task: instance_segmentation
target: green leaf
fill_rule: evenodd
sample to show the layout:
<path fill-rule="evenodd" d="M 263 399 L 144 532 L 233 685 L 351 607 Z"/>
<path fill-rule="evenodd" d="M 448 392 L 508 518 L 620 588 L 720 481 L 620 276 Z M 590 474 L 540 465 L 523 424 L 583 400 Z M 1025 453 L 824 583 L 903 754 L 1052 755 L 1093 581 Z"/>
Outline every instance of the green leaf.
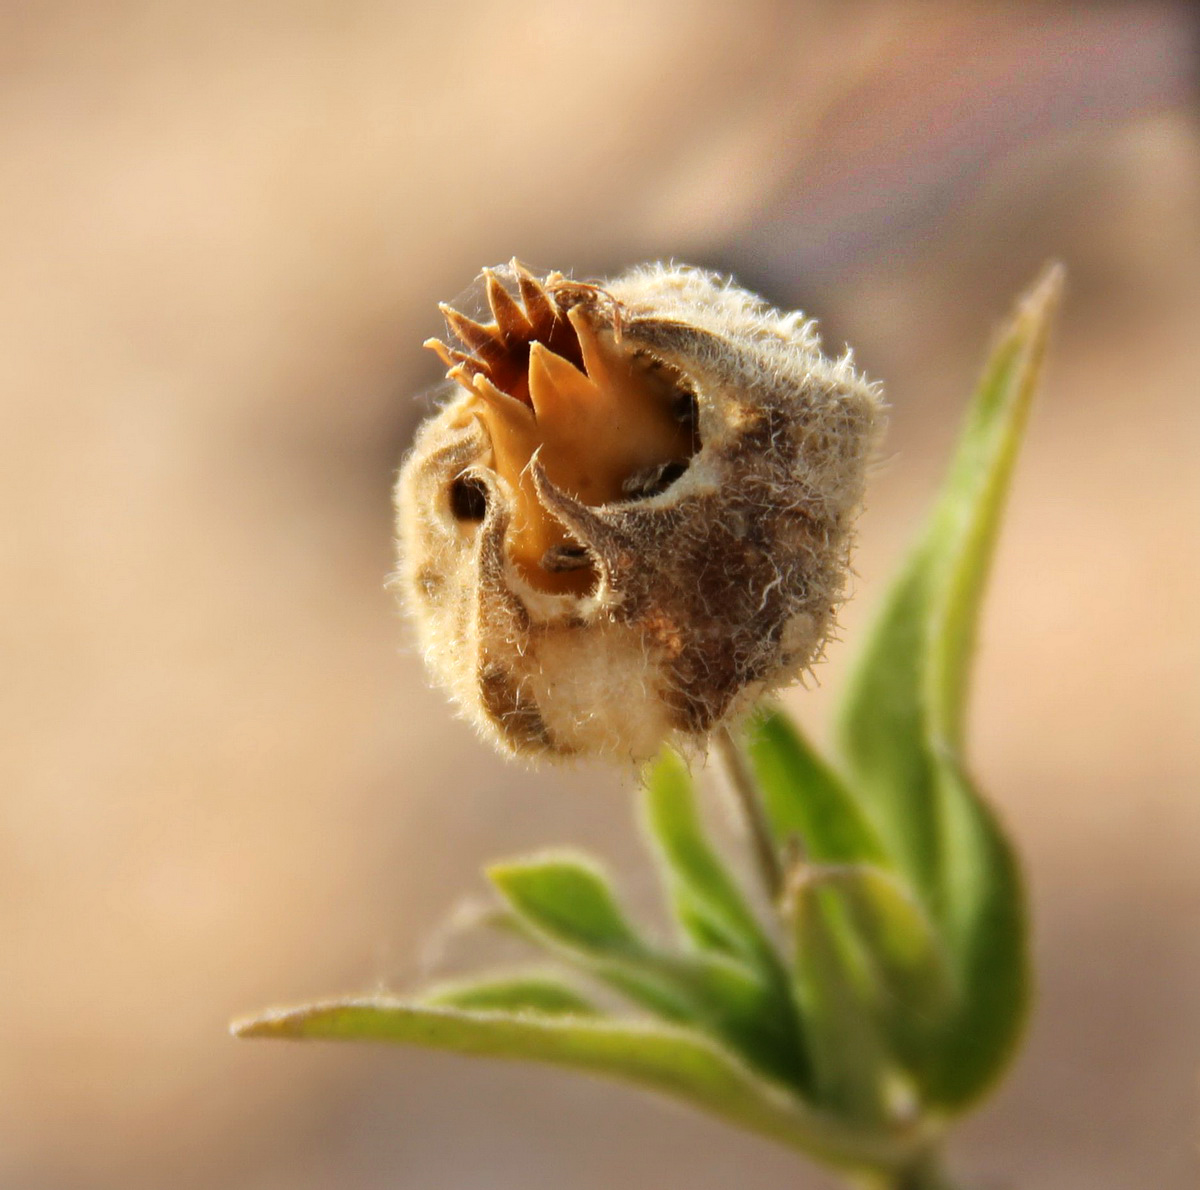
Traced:
<path fill-rule="evenodd" d="M 487 869 L 489 878 L 520 917 L 549 938 L 568 945 L 617 954 L 641 954 L 645 947 L 618 905 L 603 871 L 586 856 L 566 851 L 557 851 L 524 859 L 494 864 Z"/>
<path fill-rule="evenodd" d="M 782 846 L 790 839 L 799 839 L 805 855 L 815 862 L 886 863 L 883 847 L 864 810 L 847 785 L 809 744 L 786 714 L 776 706 L 767 705 L 749 720 L 742 742 L 763 797 L 770 824 Z"/>
<path fill-rule="evenodd" d="M 779 1078 L 799 1079 L 803 1074 L 790 1020 L 779 1015 L 771 990 L 752 968 L 730 957 L 716 954 L 685 956 L 670 954 L 642 939 L 622 912 L 601 869 L 586 857 L 570 852 L 554 852 L 492 866 L 488 874 L 528 932 L 560 958 L 589 973 L 666 1020 L 696 1024 L 733 1043 L 751 1062 Z"/>
<path fill-rule="evenodd" d="M 803 1013 L 812 1061 L 817 1102 L 837 1113 L 866 1122 L 886 1119 L 887 1078 L 891 1063 L 873 1008 L 869 976 L 842 907 L 812 869 L 805 865 L 789 878 L 784 910 L 793 932 L 794 948 L 793 965 L 797 999 Z"/>
<path fill-rule="evenodd" d="M 959 993 L 960 1008 L 930 1063 L 926 1076 L 927 1093 L 932 1101 L 956 1107 L 976 1099 L 999 1074 L 1015 1049 L 1027 1010 L 1031 980 L 1027 938 L 1028 926 L 1019 865 L 1011 846 L 992 813 L 964 772 L 948 759 L 939 766 L 939 799 L 943 805 L 948 839 L 946 870 L 948 890 L 944 927 Z"/>
<path fill-rule="evenodd" d="M 314 1038 L 399 1042 L 467 1054 L 538 1061 L 625 1080 L 715 1114 L 736 1126 L 763 1135 L 833 1164 L 860 1169 L 890 1169 L 902 1167 L 931 1140 L 927 1129 L 914 1124 L 863 1128 L 847 1124 L 810 1107 L 778 1085 L 753 1073 L 734 1055 L 698 1032 L 661 1024 L 476 1012 L 421 1006 L 386 997 L 335 1001 L 273 1012 L 232 1026 L 237 1037 Z"/>
<path fill-rule="evenodd" d="M 635 931 L 620 908 L 601 868 L 584 855 L 562 851 L 492 865 L 487 873 L 528 935 L 560 957 L 575 964 L 666 1019 L 684 1021 L 694 1017 L 694 998 L 675 972 Z"/>
<path fill-rule="evenodd" d="M 517 973 L 513 974 L 451 981 L 424 990 L 419 1002 L 423 1004 L 477 1011 L 531 1012 L 546 1015 L 594 1015 L 598 1010 L 571 985 L 554 976 L 541 973 Z"/>
<path fill-rule="evenodd" d="M 961 754 L 966 693 L 980 600 L 1019 443 L 1038 378 L 1062 276 L 1052 270 L 1023 302 L 996 344 L 977 390 L 950 472 L 926 532 L 891 591 L 845 698 L 838 736 L 846 770 L 894 862 L 911 883 L 944 938 L 962 1008 L 947 1036 L 939 1081 L 930 1093 L 945 1107 L 959 1107 L 978 1095 L 1001 1070 L 1024 1018 L 1027 995 L 1025 923 L 1019 873 L 1005 837 L 964 774 Z"/>
<path fill-rule="evenodd" d="M 952 975 L 942 941 L 923 909 L 892 873 L 865 865 L 805 866 L 802 870 L 807 888 L 820 889 L 825 899 L 837 901 L 838 940 L 852 948 L 860 987 L 859 1001 L 867 1008 L 889 1057 L 903 1066 L 923 1091 L 929 1079 L 929 1068 L 939 1051 L 940 1034 L 955 1003 Z"/>
<path fill-rule="evenodd" d="M 922 555 L 894 585 L 844 699 L 840 729 L 840 746 L 850 778 L 871 811 L 892 862 L 906 875 L 932 907 L 940 905 L 940 852 L 942 840 L 934 787 L 934 762 L 926 730 L 921 679 L 928 614 L 927 566 Z"/>
<path fill-rule="evenodd" d="M 840 894 L 858 936 L 867 942 L 866 955 L 871 966 L 883 1017 L 898 1021 L 906 1032 L 924 1032 L 929 1024 L 942 1018 L 954 995 L 947 957 L 940 939 L 925 911 L 891 873 L 866 866 L 829 869 L 826 879 Z"/>
<path fill-rule="evenodd" d="M 973 403 L 931 529 L 931 552 L 940 556 L 937 579 L 932 584 L 925 665 L 926 706 L 934 749 L 962 753 L 971 668 L 981 605 L 1015 465 L 1044 362 L 1051 325 L 1061 296 L 1062 270 L 1056 267 L 1022 300 L 991 356 Z"/>
<path fill-rule="evenodd" d="M 643 814 L 645 825 L 661 856 L 661 865 L 676 916 L 693 941 L 705 949 L 717 949 L 743 958 L 760 967 L 778 967 L 778 957 L 742 892 L 710 844 L 701 823 L 690 775 L 681 757 L 666 748 L 648 769 L 644 781 Z"/>
<path fill-rule="evenodd" d="M 721 969 L 720 956 L 734 956 L 756 977 L 755 994 L 749 998 L 718 993 L 707 1010 L 718 1030 L 766 1070 L 806 1088 L 809 1083 L 808 1065 L 785 967 L 742 892 L 709 842 L 700 818 L 690 774 L 681 758 L 666 748 L 645 774 L 643 805 L 644 823 L 659 852 L 659 868 L 679 925 L 701 952 L 715 952 L 716 961 L 708 960 L 704 980 L 708 985 Z"/>

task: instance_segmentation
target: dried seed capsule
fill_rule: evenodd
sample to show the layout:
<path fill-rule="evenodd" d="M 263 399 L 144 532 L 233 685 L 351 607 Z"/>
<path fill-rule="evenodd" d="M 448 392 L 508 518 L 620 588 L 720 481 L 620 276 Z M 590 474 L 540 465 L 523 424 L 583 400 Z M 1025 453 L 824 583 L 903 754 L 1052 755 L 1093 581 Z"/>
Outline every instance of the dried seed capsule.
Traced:
<path fill-rule="evenodd" d="M 856 372 L 849 358 L 825 358 L 812 323 L 799 314 L 783 315 L 740 288 L 697 269 L 648 264 L 599 287 L 552 274 L 540 280 L 516 264 L 483 274 L 491 320 L 481 324 L 443 306 L 448 326 L 465 350 L 429 341 L 462 391 L 421 427 L 396 488 L 402 561 L 396 583 L 416 622 L 430 670 L 486 735 L 509 753 L 557 757 L 603 753 L 644 760 L 667 738 L 700 738 L 795 678 L 819 656 L 841 599 L 866 467 L 882 424 L 880 393 Z"/>

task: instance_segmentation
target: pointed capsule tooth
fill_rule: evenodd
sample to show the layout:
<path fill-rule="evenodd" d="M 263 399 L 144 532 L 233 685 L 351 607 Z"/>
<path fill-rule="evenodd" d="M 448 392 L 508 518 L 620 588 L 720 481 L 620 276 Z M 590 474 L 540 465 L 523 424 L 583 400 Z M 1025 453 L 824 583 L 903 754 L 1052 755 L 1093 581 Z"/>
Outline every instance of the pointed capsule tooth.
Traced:
<path fill-rule="evenodd" d="M 531 344 L 529 367 L 530 398 L 538 420 L 552 419 L 558 416 L 569 416 L 572 407 L 593 397 L 596 388 L 575 365 L 538 342 Z"/>
<path fill-rule="evenodd" d="M 568 318 L 577 335 L 584 368 L 588 377 L 598 386 L 603 386 L 609 382 L 610 374 L 604 358 L 604 348 L 599 339 L 591 322 L 581 306 L 576 306 L 568 311 Z"/>
<path fill-rule="evenodd" d="M 529 269 L 514 256 L 510 261 L 510 267 L 522 290 L 522 295 L 528 289 L 544 292 L 541 283 Z"/>
<path fill-rule="evenodd" d="M 531 345 L 528 375 L 531 401 L 538 419 L 543 420 L 552 414 L 562 402 L 552 374 L 544 360 L 553 354 L 540 343 L 535 341 Z"/>
<path fill-rule="evenodd" d="M 434 352 L 448 369 L 456 366 L 454 356 L 461 353 L 454 353 L 442 340 L 431 338 L 423 342 L 423 347 Z"/>
<path fill-rule="evenodd" d="M 534 420 L 533 411 L 523 402 L 509 395 L 494 385 L 486 375 L 481 373 L 474 376 L 473 391 L 486 402 L 488 406 L 505 418 L 514 419 L 524 425 L 531 425 Z"/>
<path fill-rule="evenodd" d="M 486 356 L 503 351 L 503 344 L 497 331 L 484 326 L 461 314 L 445 303 L 439 307 L 452 331 L 464 344 Z"/>
<path fill-rule="evenodd" d="M 484 270 L 488 301 L 496 321 L 498 330 L 505 340 L 516 339 L 527 340 L 532 333 L 532 327 L 524 311 L 490 270 Z"/>
<path fill-rule="evenodd" d="M 554 324 L 560 316 L 559 309 L 539 281 L 514 259 L 513 264 L 525 309 L 527 318 L 531 326 L 531 334 L 542 337 L 548 337 Z"/>
<path fill-rule="evenodd" d="M 474 356 L 452 348 L 440 340 L 432 338 L 425 341 L 423 346 L 435 352 L 448 369 L 463 366 L 472 374 L 476 372 L 488 370 L 488 365 Z"/>
<path fill-rule="evenodd" d="M 455 369 L 462 371 L 471 378 L 478 374 L 491 375 L 489 365 L 475 356 L 451 349 L 452 364 Z"/>
<path fill-rule="evenodd" d="M 588 383 L 586 375 L 572 362 L 541 342 L 536 341 L 530 344 L 530 365 L 532 370 L 535 366 L 545 372 L 556 386 L 569 388 Z"/>
<path fill-rule="evenodd" d="M 447 377 L 462 386 L 469 392 L 473 393 L 476 391 L 473 382 L 474 377 L 468 365 L 461 364 L 450 368 L 447 373 Z"/>

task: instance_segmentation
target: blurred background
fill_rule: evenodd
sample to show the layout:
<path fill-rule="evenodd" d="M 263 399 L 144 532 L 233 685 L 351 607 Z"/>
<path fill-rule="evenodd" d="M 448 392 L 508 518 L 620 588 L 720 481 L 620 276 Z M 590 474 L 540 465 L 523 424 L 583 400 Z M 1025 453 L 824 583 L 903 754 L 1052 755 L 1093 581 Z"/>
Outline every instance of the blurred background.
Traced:
<path fill-rule="evenodd" d="M 1200 632 L 1200 142 L 1196 27 L 1189 5 L 610 0 L 606 3 L 54 1 L 0 9 L 0 497 L 5 505 L 0 593 L 0 1186 L 5 1190 L 629 1187 L 830 1187 L 829 1178 L 784 1151 L 625 1089 L 572 1076 L 403 1050 L 233 1042 L 227 1020 L 266 1004 L 412 984 L 478 961 L 484 944 L 446 929 L 486 859 L 563 841 L 594 845 L 620 874 L 632 904 L 653 912 L 652 878 L 639 853 L 626 779 L 603 768 L 529 774 L 492 756 L 431 690 L 383 584 L 393 560 L 388 486 L 440 370 L 419 343 L 442 328 L 434 303 L 460 293 L 482 265 L 510 258 L 596 277 L 659 255 L 716 267 L 820 320 L 832 349 L 849 342 L 893 403 L 892 430 L 863 524 L 857 595 L 815 692 L 796 692 L 790 705 L 819 737 L 859 628 L 928 502 L 990 333 L 1014 296 L 1052 256 L 1069 266 L 1069 297 L 1016 485 L 987 611 L 972 723 L 976 768 L 1028 859 L 1041 993 L 1027 1047 L 1002 1091 L 961 1131 L 956 1163 L 982 1187 L 1183 1190 L 1200 1170 Z"/>

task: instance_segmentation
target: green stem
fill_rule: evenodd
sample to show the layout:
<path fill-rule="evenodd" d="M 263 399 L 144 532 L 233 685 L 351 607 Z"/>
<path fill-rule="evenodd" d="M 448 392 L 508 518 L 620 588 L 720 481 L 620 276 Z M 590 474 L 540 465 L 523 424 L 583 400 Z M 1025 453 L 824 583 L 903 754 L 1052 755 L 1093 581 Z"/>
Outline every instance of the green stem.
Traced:
<path fill-rule="evenodd" d="M 765 812 L 761 793 L 741 749 L 728 729 L 723 727 L 714 734 L 712 744 L 745 817 L 760 872 L 769 897 L 773 904 L 777 902 L 784 886 L 784 871 L 779 852 Z"/>
<path fill-rule="evenodd" d="M 959 1190 L 957 1184 L 951 1180 L 945 1169 L 940 1151 L 934 1150 L 923 1154 L 920 1158 L 904 1168 L 870 1181 L 864 1186 L 864 1190 Z"/>

